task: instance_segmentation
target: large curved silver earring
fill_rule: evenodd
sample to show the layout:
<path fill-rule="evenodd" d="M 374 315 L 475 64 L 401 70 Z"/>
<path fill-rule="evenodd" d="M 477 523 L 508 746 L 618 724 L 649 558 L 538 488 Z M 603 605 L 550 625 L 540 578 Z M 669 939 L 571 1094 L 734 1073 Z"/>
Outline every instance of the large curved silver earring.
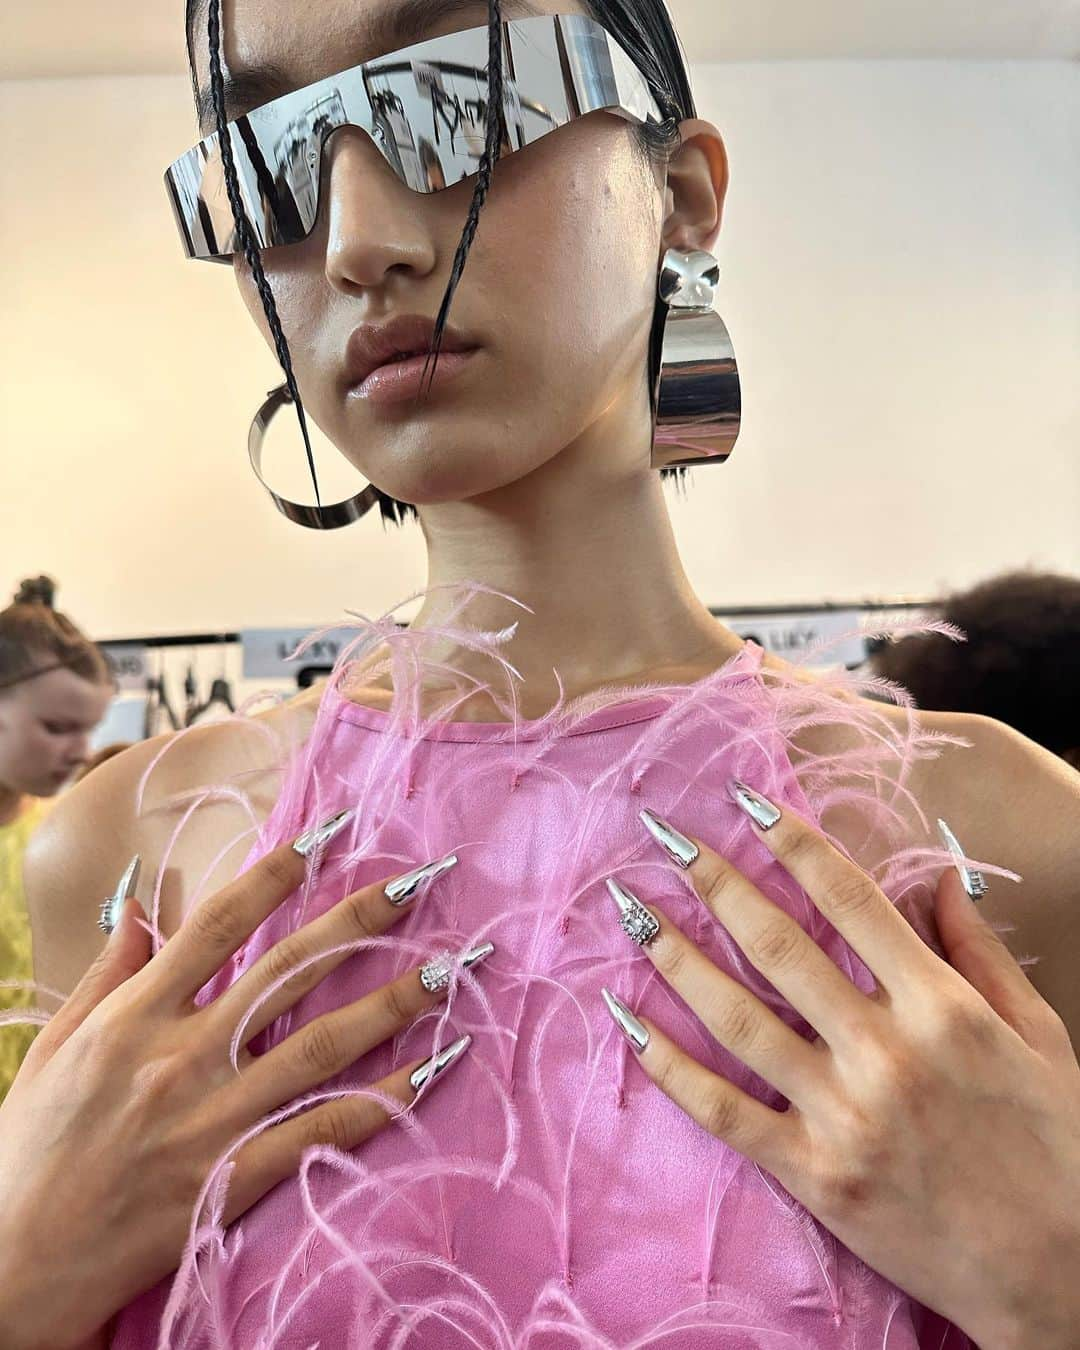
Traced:
<path fill-rule="evenodd" d="M 672 249 L 667 251 L 660 268 L 656 322 L 653 338 L 653 352 L 662 351 L 654 393 L 655 424 L 651 466 L 658 469 L 725 461 L 734 447 L 741 424 L 741 387 L 734 350 L 726 325 L 713 308 L 720 272 L 716 257 L 702 250 L 688 252 Z"/>
<path fill-rule="evenodd" d="M 712 254 L 701 250 L 687 252 L 671 249 L 666 253 L 659 273 L 657 310 L 653 336 L 653 352 L 659 352 L 658 371 L 653 393 L 655 415 L 652 466 L 657 469 L 726 461 L 739 434 L 741 418 L 741 389 L 736 359 L 727 327 L 713 308 L 720 267 Z M 292 401 L 285 384 L 270 391 L 252 421 L 247 440 L 252 470 L 280 512 L 290 521 L 308 528 L 323 530 L 340 528 L 358 520 L 378 503 L 378 494 L 371 484 L 343 501 L 327 505 L 304 505 L 279 495 L 264 478 L 261 460 L 266 431 L 273 416 Z"/>
<path fill-rule="evenodd" d="M 289 520 L 304 527 L 321 530 L 336 529 L 353 523 L 373 508 L 379 499 L 376 489 L 369 484 L 357 494 L 342 501 L 326 505 L 306 505 L 294 502 L 278 494 L 265 479 L 262 470 L 262 452 L 266 431 L 274 415 L 283 407 L 291 404 L 292 400 L 286 385 L 282 384 L 269 392 L 266 399 L 255 415 L 249 430 L 248 443 L 249 459 L 254 473 L 280 512 Z"/>

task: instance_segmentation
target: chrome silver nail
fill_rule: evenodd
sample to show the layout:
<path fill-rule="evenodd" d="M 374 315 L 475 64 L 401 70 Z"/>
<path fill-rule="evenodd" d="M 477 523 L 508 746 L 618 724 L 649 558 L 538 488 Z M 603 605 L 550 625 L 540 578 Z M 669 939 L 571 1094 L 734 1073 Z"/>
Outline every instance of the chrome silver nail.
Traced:
<path fill-rule="evenodd" d="M 732 780 L 729 784 L 729 790 L 733 798 L 743 811 L 763 830 L 768 830 L 780 820 L 782 812 L 771 802 L 739 780 Z"/>
<path fill-rule="evenodd" d="M 108 936 L 114 931 L 118 923 L 125 901 L 135 893 L 141 866 L 141 855 L 135 855 L 124 870 L 115 892 L 101 903 L 97 923 L 98 929 Z"/>
<path fill-rule="evenodd" d="M 956 837 L 946 822 L 939 818 L 937 822 L 940 835 L 945 846 L 949 851 L 966 893 L 973 901 L 977 901 L 988 893 L 989 887 L 982 872 L 969 866 L 965 860 L 965 854 Z"/>
<path fill-rule="evenodd" d="M 448 988 L 455 969 L 469 970 L 488 958 L 495 950 L 494 944 L 488 942 L 465 950 L 456 956 L 448 952 L 439 955 L 431 959 L 420 968 L 419 977 L 422 985 L 427 992 L 435 994 Z"/>
<path fill-rule="evenodd" d="M 458 864 L 458 857 L 454 854 L 450 854 L 437 861 L 427 863 L 389 882 L 384 888 L 384 893 L 391 904 L 401 906 L 413 900 L 424 885 L 435 880 Z"/>
<path fill-rule="evenodd" d="M 620 925 L 625 933 L 640 946 L 648 945 L 658 935 L 660 924 L 654 913 L 650 910 L 631 892 L 625 888 L 614 878 L 608 878 L 606 882 L 607 889 L 618 906 L 620 915 Z"/>
<path fill-rule="evenodd" d="M 472 1039 L 470 1035 L 464 1035 L 449 1046 L 431 1056 L 415 1069 L 410 1076 L 410 1084 L 417 1093 L 425 1084 L 433 1081 L 442 1075 L 459 1060 L 470 1045 Z"/>
<path fill-rule="evenodd" d="M 354 811 L 350 808 L 337 813 L 322 824 L 307 831 L 296 839 L 293 845 L 294 851 L 306 860 L 324 847 L 343 830 L 353 817 Z"/>
<path fill-rule="evenodd" d="M 698 858 L 699 851 L 696 845 L 684 835 L 648 809 L 640 811 L 639 816 L 653 837 L 680 867 L 687 868 Z"/>
<path fill-rule="evenodd" d="M 649 1043 L 649 1034 L 647 1028 L 630 1010 L 627 1006 L 605 987 L 600 991 L 609 1012 L 619 1029 L 635 1051 L 641 1053 Z"/>

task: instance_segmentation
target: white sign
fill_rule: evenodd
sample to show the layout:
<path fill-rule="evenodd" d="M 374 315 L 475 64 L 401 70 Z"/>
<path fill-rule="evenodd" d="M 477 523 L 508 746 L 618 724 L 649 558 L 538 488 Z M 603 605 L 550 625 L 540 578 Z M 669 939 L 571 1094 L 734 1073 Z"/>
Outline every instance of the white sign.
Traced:
<path fill-rule="evenodd" d="M 149 673 L 147 665 L 147 650 L 144 645 L 136 643 L 107 643 L 100 647 L 120 690 L 137 691 L 145 691 L 146 683 Z"/>
<path fill-rule="evenodd" d="M 808 659 L 810 665 L 854 667 L 866 659 L 866 642 L 859 630 L 864 627 L 864 612 L 859 610 L 837 610 L 817 612 L 768 613 L 759 616 L 744 614 L 732 617 L 718 616 L 740 637 L 753 640 L 770 653 L 792 661 L 805 658 L 809 648 L 821 643 L 831 644 Z"/>
<path fill-rule="evenodd" d="M 314 631 L 314 627 L 293 628 L 253 629 L 245 630 L 240 634 L 243 656 L 243 674 L 245 678 L 277 678 L 295 680 L 299 671 L 309 667 L 332 667 L 346 646 L 362 635 L 360 627 L 327 630 L 296 659 L 292 655 L 298 646 Z"/>

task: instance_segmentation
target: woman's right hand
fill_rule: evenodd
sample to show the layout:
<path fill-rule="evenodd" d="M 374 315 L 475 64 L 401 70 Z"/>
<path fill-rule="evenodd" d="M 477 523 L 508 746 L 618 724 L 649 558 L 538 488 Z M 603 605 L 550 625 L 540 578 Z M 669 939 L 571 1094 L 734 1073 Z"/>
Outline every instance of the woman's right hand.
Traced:
<path fill-rule="evenodd" d="M 445 997 L 424 987 L 416 968 L 356 1002 L 315 1019 L 262 1056 L 247 1050 L 250 1040 L 351 954 L 348 950 L 312 960 L 318 954 L 380 934 L 402 915 L 378 883 L 360 890 L 271 949 L 211 1004 L 196 1008 L 195 995 L 256 928 L 304 880 L 306 860 L 287 844 L 267 855 L 236 881 L 198 905 L 151 961 L 150 935 L 137 902 L 129 899 L 102 954 L 34 1043 L 0 1111 L 0 1324 L 5 1350 L 65 1350 L 91 1343 L 118 1310 L 176 1268 L 189 1234 L 194 1208 L 213 1165 L 261 1119 L 344 1069 Z M 263 1130 L 238 1150 L 228 1190 L 224 1221 L 230 1222 L 298 1168 L 303 1152 L 317 1143 L 351 1150 L 389 1122 L 388 1110 L 367 1096 L 347 1096 L 314 1106 Z M 416 1098 L 414 1061 L 371 1087 L 406 1105 Z M 244 1026 L 235 1069 L 230 1059 L 234 1033 L 261 994 L 280 983 Z M 464 1037 L 451 1059 L 444 1050 L 436 1064 L 447 1068 L 468 1044 Z"/>

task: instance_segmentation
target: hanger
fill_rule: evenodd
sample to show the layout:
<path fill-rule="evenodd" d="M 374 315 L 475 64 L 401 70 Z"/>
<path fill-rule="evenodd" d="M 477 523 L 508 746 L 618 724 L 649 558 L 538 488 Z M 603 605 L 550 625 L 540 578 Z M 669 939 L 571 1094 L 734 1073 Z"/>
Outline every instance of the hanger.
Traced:
<path fill-rule="evenodd" d="M 189 653 L 189 660 L 186 672 L 184 684 L 185 702 L 184 725 L 189 728 L 195 719 L 198 702 L 198 692 L 196 672 L 198 653 L 197 648 L 192 648 Z"/>
<path fill-rule="evenodd" d="M 158 655 L 158 672 L 156 677 L 151 676 L 147 680 L 147 698 L 144 716 L 144 738 L 149 739 L 157 734 L 162 713 L 167 718 L 171 731 L 180 730 L 181 723 L 169 700 L 164 677 L 164 654 L 159 650 Z"/>
<path fill-rule="evenodd" d="M 216 704 L 222 705 L 231 713 L 235 713 L 235 707 L 229 682 L 225 674 L 225 667 L 226 651 L 224 646 L 226 639 L 222 636 L 221 661 L 221 674 L 212 681 L 209 697 L 205 702 L 195 708 L 189 713 L 190 719 L 189 726 Z"/>

